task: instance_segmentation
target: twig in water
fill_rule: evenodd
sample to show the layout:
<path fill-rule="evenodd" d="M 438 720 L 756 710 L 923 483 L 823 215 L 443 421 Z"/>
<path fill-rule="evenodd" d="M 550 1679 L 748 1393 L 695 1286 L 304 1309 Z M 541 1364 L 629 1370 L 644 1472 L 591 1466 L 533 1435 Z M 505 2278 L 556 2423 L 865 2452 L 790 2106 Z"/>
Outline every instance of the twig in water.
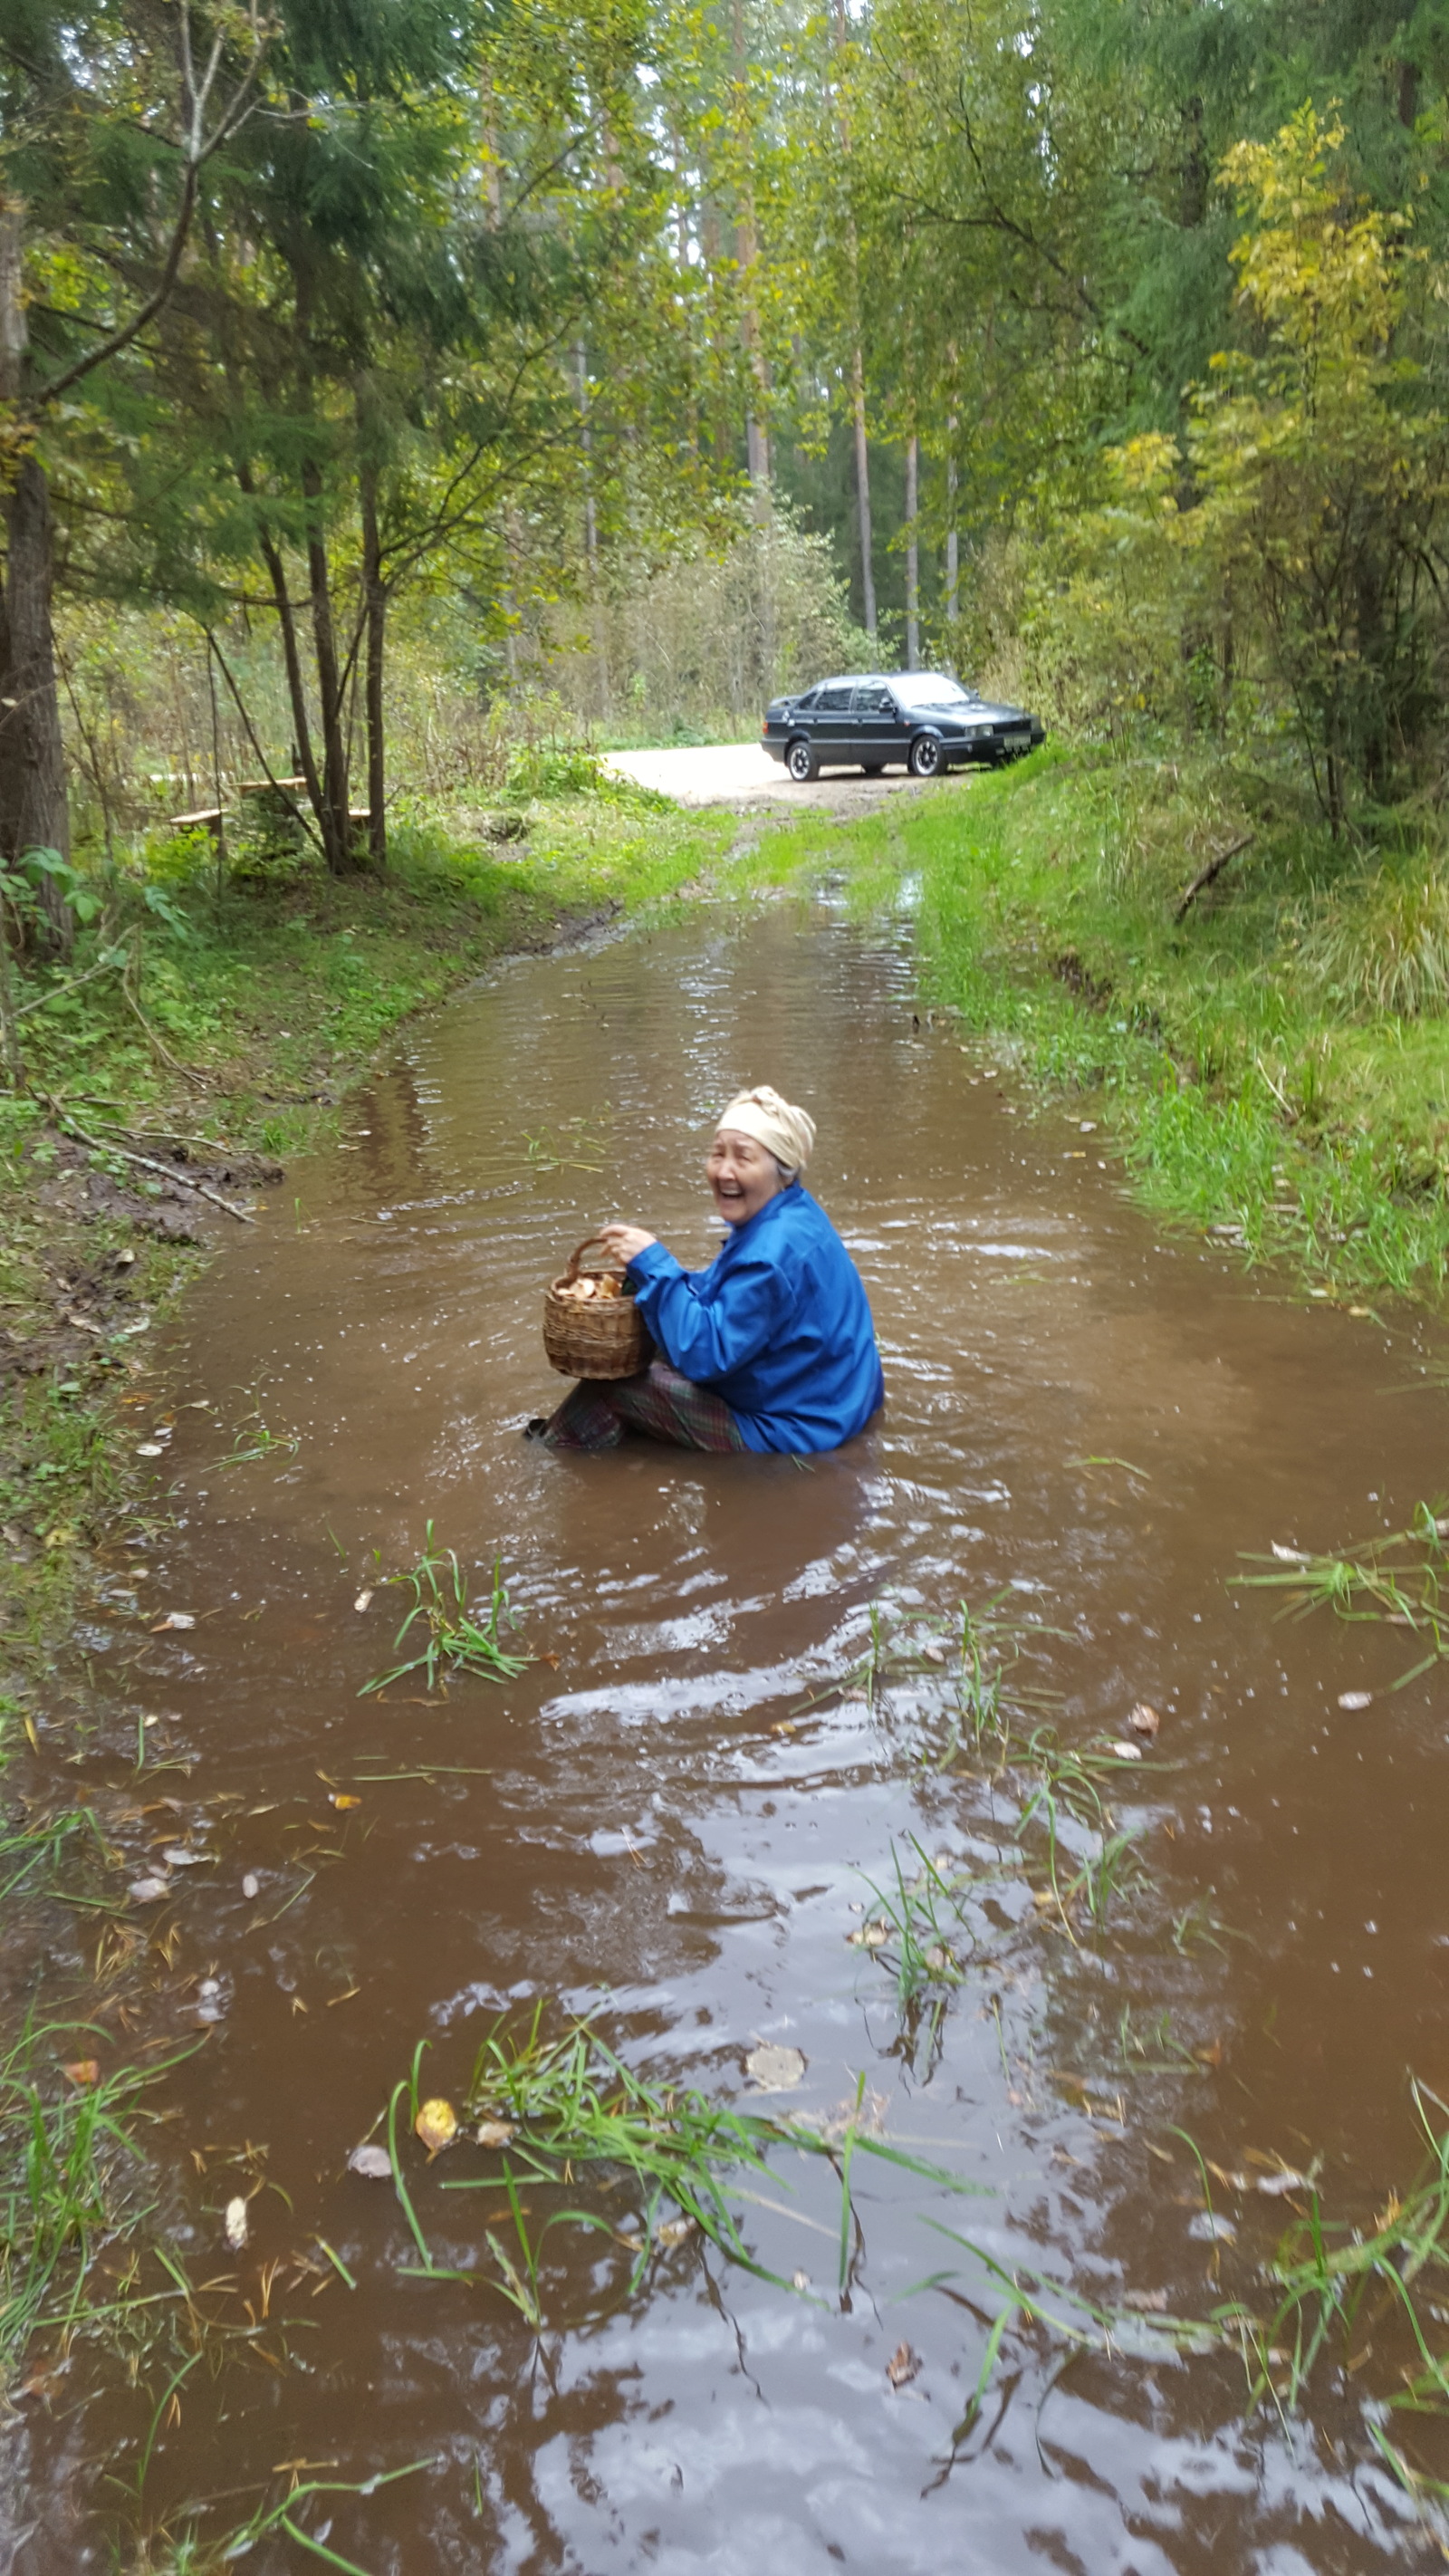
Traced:
<path fill-rule="evenodd" d="M 62 1132 L 101 1154 L 111 1154 L 148 1170 L 209 1201 L 240 1222 L 256 1223 L 255 1217 L 217 1193 L 206 1184 L 191 1178 L 158 1159 L 108 1141 L 96 1138 L 69 1118 L 59 1103 L 47 1093 L 35 1095 L 42 1099 Z"/>

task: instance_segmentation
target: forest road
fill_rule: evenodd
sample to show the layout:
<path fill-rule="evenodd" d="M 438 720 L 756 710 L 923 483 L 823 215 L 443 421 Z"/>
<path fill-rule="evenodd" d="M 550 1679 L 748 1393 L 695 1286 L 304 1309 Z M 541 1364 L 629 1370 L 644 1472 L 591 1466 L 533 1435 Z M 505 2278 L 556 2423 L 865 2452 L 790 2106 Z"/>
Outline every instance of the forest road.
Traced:
<path fill-rule="evenodd" d="M 867 779 L 857 770 L 840 770 L 803 785 L 794 782 L 757 742 L 610 752 L 602 755 L 603 767 L 657 791 L 685 807 L 726 806 L 745 809 L 762 805 L 820 809 L 846 816 L 862 813 L 894 794 L 941 793 L 949 782 L 920 782 L 900 772 Z"/>

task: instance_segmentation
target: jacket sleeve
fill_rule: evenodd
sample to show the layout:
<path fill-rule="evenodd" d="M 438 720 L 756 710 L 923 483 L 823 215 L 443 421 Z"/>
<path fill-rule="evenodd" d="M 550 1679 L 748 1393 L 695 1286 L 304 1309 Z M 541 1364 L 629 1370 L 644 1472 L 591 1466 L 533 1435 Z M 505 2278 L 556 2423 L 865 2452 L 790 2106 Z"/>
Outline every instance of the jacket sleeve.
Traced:
<path fill-rule="evenodd" d="M 647 1246 L 628 1267 L 646 1323 L 674 1367 L 696 1384 L 725 1379 L 748 1364 L 777 1339 L 794 1312 L 798 1297 L 797 1282 L 777 1260 L 747 1255 L 731 1265 L 716 1296 L 706 1301 L 699 1293 L 699 1283 L 660 1243 Z"/>

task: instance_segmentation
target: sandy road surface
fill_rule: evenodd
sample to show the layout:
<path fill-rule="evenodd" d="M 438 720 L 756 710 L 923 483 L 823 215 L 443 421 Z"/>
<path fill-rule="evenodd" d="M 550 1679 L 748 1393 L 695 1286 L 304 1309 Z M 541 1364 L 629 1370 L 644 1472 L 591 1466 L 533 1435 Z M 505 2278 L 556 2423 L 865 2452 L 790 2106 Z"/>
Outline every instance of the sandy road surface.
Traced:
<path fill-rule="evenodd" d="M 724 804 L 742 808 L 761 805 L 821 809 L 846 815 L 864 811 L 893 795 L 923 793 L 923 784 L 898 771 L 870 780 L 853 770 L 836 771 L 807 784 L 795 784 L 756 741 L 729 745 L 612 752 L 603 756 L 605 766 L 690 808 Z M 931 782 L 929 792 L 940 792 L 946 782 Z"/>

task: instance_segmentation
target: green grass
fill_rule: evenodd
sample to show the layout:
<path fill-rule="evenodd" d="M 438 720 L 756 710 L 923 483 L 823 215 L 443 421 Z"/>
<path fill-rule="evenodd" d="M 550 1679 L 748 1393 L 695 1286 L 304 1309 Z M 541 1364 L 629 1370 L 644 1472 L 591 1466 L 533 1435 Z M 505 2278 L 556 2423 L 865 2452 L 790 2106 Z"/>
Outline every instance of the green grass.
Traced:
<path fill-rule="evenodd" d="M 130 2564 L 131 2576 L 222 2576 L 272 2534 L 285 2534 L 311 2559 L 344 2571 L 344 2576 L 367 2576 L 369 2572 L 331 2547 L 325 2538 L 310 2531 L 302 2517 L 316 2499 L 365 2498 L 386 2486 L 436 2465 L 426 2459 L 358 2481 L 293 2476 L 280 2501 L 259 2504 L 253 2513 L 227 2533 L 207 2538 L 193 2516 L 176 2532 L 163 2528 L 144 2536 Z M 330 2510 L 323 2524 L 324 2533 L 331 2530 Z"/>
<path fill-rule="evenodd" d="M 130 2235 L 146 2214 L 138 2200 L 146 2165 L 135 2133 L 144 2095 L 166 2068 L 99 2070 L 87 2052 L 96 2045 L 113 2046 L 113 2034 L 89 2023 L 28 2024 L 0 2059 L 0 2364 L 11 2373 L 40 2332 L 66 2339 L 110 2310 L 109 2295 L 97 2296 L 96 2267 L 101 2247 Z"/>
<path fill-rule="evenodd" d="M 469 1589 L 454 1551 L 435 1548 L 432 1521 L 428 1520 L 422 1557 L 411 1571 L 385 1580 L 412 1593 L 412 1608 L 406 1613 L 393 1644 L 400 1648 L 417 1628 L 424 1641 L 421 1650 L 362 1686 L 359 1697 L 380 1691 L 412 1672 L 423 1672 L 429 1692 L 439 1685 L 445 1690 L 448 1676 L 469 1675 L 501 1683 L 516 1679 L 532 1658 L 508 1652 L 502 1641 L 503 1630 L 517 1624 L 501 1574 L 501 1558 L 494 1559 L 487 1609 L 475 1617 L 469 1607 Z"/>
<path fill-rule="evenodd" d="M 1335 845 L 1313 819 L 1286 755 L 1276 768 L 1168 745 L 1160 758 L 1115 759 L 1045 750 L 1008 772 L 896 800 L 829 835 L 829 857 L 867 908 L 914 890 L 925 986 L 1049 1098 L 1082 1100 L 1101 1121 L 1103 1146 L 1122 1158 L 1141 1199 L 1164 1219 L 1220 1228 L 1249 1261 L 1271 1260 L 1349 1297 L 1389 1289 L 1439 1303 L 1449 1268 L 1449 864 L 1429 823 L 1377 817 L 1375 839 Z M 818 874 L 826 855 L 813 819 L 779 836 L 776 864 Z M 1249 845 L 1177 922 L 1179 900 L 1209 857 L 1247 835 Z"/>
<path fill-rule="evenodd" d="M 863 2113 L 863 2077 L 853 2114 L 835 2122 L 733 2108 L 692 2087 L 652 2084 L 624 2063 L 590 2021 L 570 2021 L 555 2038 L 545 2028 L 547 2007 L 541 2000 L 528 2020 L 497 2022 L 479 2052 L 462 2096 L 466 2117 L 482 2124 L 488 2171 L 444 2180 L 443 2190 L 504 2195 L 511 2245 L 486 2223 L 481 2233 L 488 2261 L 464 2270 L 435 2262 L 403 2158 L 400 2112 L 418 2118 L 421 2044 L 409 2078 L 395 2086 L 386 2115 L 395 2189 L 419 2260 L 406 2267 L 414 2276 L 442 2280 L 483 2279 L 536 2331 L 581 2319 L 562 2319 L 542 2265 L 547 2239 L 555 2228 L 582 2229 L 619 2245 L 627 2259 L 620 2281 L 592 2297 L 591 2315 L 632 2295 L 654 2263 L 697 2235 L 729 2261 L 784 2290 L 799 2286 L 758 2261 L 735 2205 L 759 2200 L 758 2182 L 790 2188 L 776 2168 L 783 2156 L 831 2163 L 839 2183 L 839 2291 L 847 2290 L 857 2232 L 849 2177 L 857 2155 L 892 2166 L 956 2194 L 982 2189 L 877 2137 Z"/>
<path fill-rule="evenodd" d="M 1388 1624 L 1407 1629 L 1428 1646 L 1388 1688 L 1397 1690 L 1449 1656 L 1449 1517 L 1421 1502 L 1409 1527 L 1349 1544 L 1344 1550 L 1320 1554 L 1277 1547 L 1273 1559 L 1250 1555 L 1246 1560 L 1267 1570 L 1233 1578 L 1239 1588 L 1284 1591 L 1286 1613 L 1300 1617 L 1325 1606 L 1343 1621 Z"/>

